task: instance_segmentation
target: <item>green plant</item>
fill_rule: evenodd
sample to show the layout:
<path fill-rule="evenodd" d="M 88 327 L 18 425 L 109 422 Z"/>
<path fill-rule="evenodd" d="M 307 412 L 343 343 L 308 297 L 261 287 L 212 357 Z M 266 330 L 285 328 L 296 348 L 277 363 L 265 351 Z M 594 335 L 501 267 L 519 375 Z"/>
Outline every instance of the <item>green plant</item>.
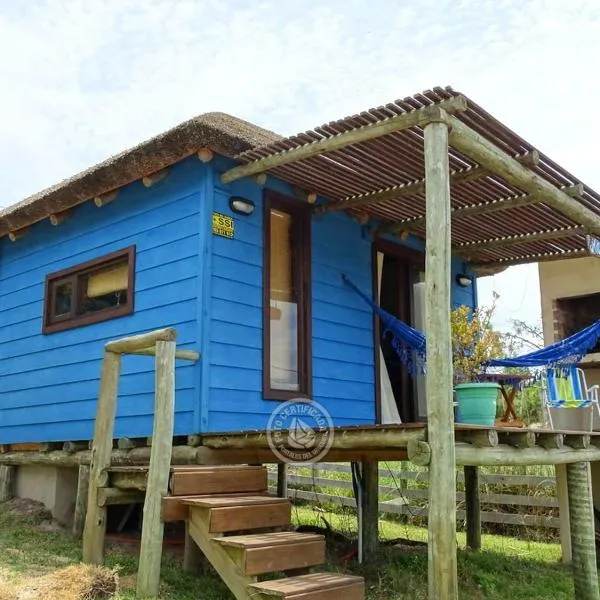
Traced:
<path fill-rule="evenodd" d="M 480 307 L 475 310 L 463 305 L 453 310 L 451 314 L 451 325 L 454 379 L 455 384 L 477 382 L 484 366 L 489 360 L 503 356 L 504 352 L 502 335 L 493 329 L 491 321 L 495 308 L 495 303 L 490 307 Z"/>

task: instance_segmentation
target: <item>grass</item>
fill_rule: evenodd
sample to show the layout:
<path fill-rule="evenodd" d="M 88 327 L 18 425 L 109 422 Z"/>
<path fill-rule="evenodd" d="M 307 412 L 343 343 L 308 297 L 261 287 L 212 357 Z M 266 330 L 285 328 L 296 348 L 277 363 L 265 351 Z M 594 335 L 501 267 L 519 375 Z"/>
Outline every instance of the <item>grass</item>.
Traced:
<path fill-rule="evenodd" d="M 529 542 L 498 536 L 484 536 L 482 552 L 472 552 L 464 549 L 464 535 L 458 533 L 460 597 L 466 599 L 541 599 L 573 600 L 572 583 L 569 570 L 560 564 L 560 550 L 557 544 Z M 0 578 L 11 579 L 45 573 L 81 561 L 81 547 L 66 531 L 51 525 L 39 510 L 17 510 L 14 503 L 0 505 Z M 385 545 L 373 565 L 342 564 L 338 557 L 333 557 L 325 568 L 356 573 L 367 577 L 367 600 L 426 599 L 427 565 L 426 551 L 405 547 L 401 550 Z M 208 568 L 204 573 L 191 575 L 180 570 L 180 558 L 167 551 L 163 562 L 161 599 L 166 600 L 230 600 L 232 596 L 218 578 Z M 123 590 L 113 600 L 133 600 L 137 556 L 130 548 L 110 546 L 107 553 L 107 566 L 119 566 Z M 356 532 L 356 518 L 350 513 L 322 513 L 308 507 L 294 507 L 293 517 L 296 524 L 323 525 L 323 516 L 334 530 L 353 536 Z M 426 529 L 404 524 L 382 521 L 380 531 L 382 538 L 389 540 L 399 538 L 426 541 Z"/>

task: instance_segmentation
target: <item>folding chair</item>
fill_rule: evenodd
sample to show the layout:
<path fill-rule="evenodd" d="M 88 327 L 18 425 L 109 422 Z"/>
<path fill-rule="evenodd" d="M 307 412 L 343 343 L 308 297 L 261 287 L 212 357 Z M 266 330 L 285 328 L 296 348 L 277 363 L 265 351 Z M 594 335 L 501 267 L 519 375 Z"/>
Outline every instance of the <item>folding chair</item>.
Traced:
<path fill-rule="evenodd" d="M 566 368 L 547 368 L 546 379 L 542 385 L 542 404 L 547 413 L 550 426 L 554 430 L 554 425 L 551 410 L 561 408 L 590 408 L 589 431 L 593 430 L 594 406 L 600 419 L 600 409 L 598 395 L 599 385 L 587 387 L 584 370 L 573 366 Z"/>

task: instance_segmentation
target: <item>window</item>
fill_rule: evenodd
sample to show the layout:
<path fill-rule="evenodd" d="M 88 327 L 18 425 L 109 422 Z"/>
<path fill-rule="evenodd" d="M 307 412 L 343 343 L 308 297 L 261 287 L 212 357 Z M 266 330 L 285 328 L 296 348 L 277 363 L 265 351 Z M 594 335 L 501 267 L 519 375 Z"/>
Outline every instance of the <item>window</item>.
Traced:
<path fill-rule="evenodd" d="M 50 333 L 106 320 L 133 313 L 135 246 L 131 247 L 47 276 L 46 280 L 43 333 Z"/>
<path fill-rule="evenodd" d="M 310 213 L 308 207 L 273 192 L 267 192 L 265 202 L 264 229 L 263 314 L 263 392 L 265 398 L 283 400 L 298 397 L 308 397 L 311 393 L 311 343 L 310 320 L 311 291 L 310 286 Z"/>
<path fill-rule="evenodd" d="M 555 337 L 556 341 L 569 337 L 600 319 L 600 293 L 593 293 L 591 294 L 567 298 L 557 298 L 553 306 Z M 600 352 L 600 340 L 587 353 L 596 353 Z"/>

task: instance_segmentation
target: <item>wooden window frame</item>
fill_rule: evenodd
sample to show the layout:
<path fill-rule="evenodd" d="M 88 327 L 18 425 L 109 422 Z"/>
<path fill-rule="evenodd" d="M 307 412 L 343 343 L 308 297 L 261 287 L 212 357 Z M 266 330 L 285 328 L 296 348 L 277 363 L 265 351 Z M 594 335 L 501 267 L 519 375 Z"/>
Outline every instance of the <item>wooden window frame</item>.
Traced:
<path fill-rule="evenodd" d="M 128 315 L 134 313 L 135 279 L 135 245 L 128 247 L 103 256 L 48 275 L 45 280 L 44 307 L 42 333 L 47 334 L 63 331 Z M 84 276 L 108 266 L 112 263 L 118 262 L 123 259 L 127 259 L 128 269 L 128 278 L 127 303 L 115 308 L 112 307 L 82 315 L 77 315 L 76 310 L 80 304 L 83 293 L 79 282 Z M 51 320 L 55 300 L 53 291 L 56 286 L 63 283 L 71 283 L 73 287 L 73 300 L 70 313 Z"/>
<path fill-rule="evenodd" d="M 297 398 L 312 399 L 312 315 L 311 311 L 312 301 L 311 278 L 311 214 L 309 206 L 286 196 L 266 189 L 264 196 L 263 229 L 263 382 L 263 397 L 267 400 L 285 401 Z M 298 313 L 298 390 L 286 390 L 271 388 L 271 371 L 270 357 L 271 349 L 270 334 L 270 252 L 271 240 L 270 213 L 272 209 L 279 210 L 292 216 L 293 239 L 292 243 L 294 287 L 299 290 Z"/>

